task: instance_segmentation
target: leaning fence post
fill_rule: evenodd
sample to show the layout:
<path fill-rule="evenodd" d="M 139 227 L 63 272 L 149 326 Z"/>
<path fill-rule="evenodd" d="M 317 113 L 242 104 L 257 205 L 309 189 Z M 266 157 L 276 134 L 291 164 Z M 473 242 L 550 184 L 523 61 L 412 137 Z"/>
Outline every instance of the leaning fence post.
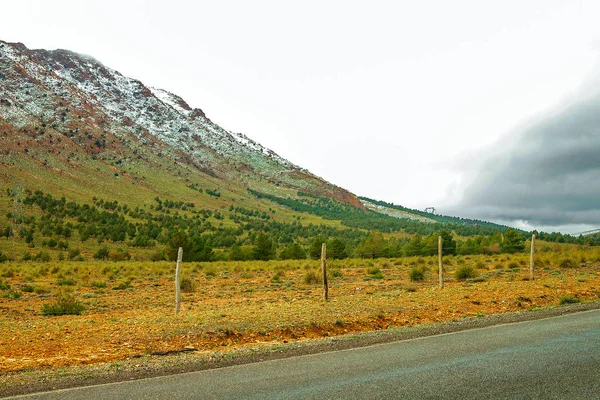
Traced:
<path fill-rule="evenodd" d="M 530 279 L 531 281 L 534 280 L 534 262 L 535 242 L 535 238 L 536 238 L 535 234 L 533 234 L 531 240 L 530 262 Z"/>
<path fill-rule="evenodd" d="M 439 287 L 442 288 L 444 287 L 443 275 L 443 271 L 442 250 L 442 236 L 438 236 L 438 251 L 439 271 Z"/>
<path fill-rule="evenodd" d="M 326 302 L 328 299 L 328 286 L 326 268 L 326 244 L 324 243 L 322 244 L 321 259 L 322 272 L 323 280 L 323 298 Z"/>
<path fill-rule="evenodd" d="M 181 297 L 180 278 L 181 270 L 181 265 L 183 253 L 183 248 L 179 246 L 178 252 L 176 268 L 175 280 L 176 296 L 176 302 L 175 315 L 179 314 L 180 309 Z"/>

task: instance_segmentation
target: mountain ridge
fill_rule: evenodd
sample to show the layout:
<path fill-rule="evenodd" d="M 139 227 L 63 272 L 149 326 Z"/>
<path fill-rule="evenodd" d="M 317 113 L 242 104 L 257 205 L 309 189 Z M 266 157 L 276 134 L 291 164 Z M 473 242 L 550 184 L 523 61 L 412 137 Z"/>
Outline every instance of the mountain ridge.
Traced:
<path fill-rule="evenodd" d="M 98 155 L 107 141 L 114 144 L 120 142 L 135 154 L 139 152 L 151 160 L 155 154 L 164 155 L 175 162 L 190 164 L 204 174 L 235 183 L 243 188 L 264 189 L 264 185 L 256 181 L 264 180 L 277 187 L 310 192 L 321 195 L 329 194 L 337 200 L 362 208 L 361 204 L 353 194 L 322 179 L 286 160 L 243 134 L 229 131 L 212 122 L 200 108 L 191 108 L 184 99 L 166 90 L 146 86 L 138 80 L 126 77 L 92 57 L 67 50 L 29 50 L 22 44 L 14 44 L 0 41 L 0 54 L 2 58 L 0 88 L 3 103 L 0 109 L 0 121 L 28 131 L 30 137 L 38 139 L 47 129 L 30 129 L 49 126 L 63 135 L 67 131 L 70 137 L 81 143 L 87 152 Z M 88 140 L 81 138 L 82 129 Z M 148 154 L 143 153 L 149 148 L 153 150 Z M 54 142 L 47 145 L 57 146 Z"/>

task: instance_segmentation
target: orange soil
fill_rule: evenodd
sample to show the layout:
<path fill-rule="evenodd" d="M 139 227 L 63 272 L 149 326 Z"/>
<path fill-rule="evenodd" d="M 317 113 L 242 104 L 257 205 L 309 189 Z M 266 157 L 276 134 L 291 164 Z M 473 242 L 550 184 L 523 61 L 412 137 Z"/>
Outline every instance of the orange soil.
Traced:
<path fill-rule="evenodd" d="M 385 280 L 364 280 L 365 268 L 347 267 L 342 278 L 334 278 L 330 283 L 330 301 L 322 302 L 320 285 L 302 284 L 303 270 L 287 271 L 279 283 L 271 281 L 272 272 L 258 272 L 246 280 L 237 273 L 219 275 L 213 278 L 197 277 L 195 293 L 183 293 L 182 311 L 174 317 L 173 283 L 165 278 L 150 278 L 134 281 L 130 290 L 111 290 L 117 284 L 109 283 L 106 289 L 97 290 L 83 284 L 76 288 L 77 297 L 87 306 L 82 315 L 47 317 L 41 315 L 42 305 L 53 300 L 50 294 L 23 293 L 20 299 L 0 298 L 0 371 L 5 372 L 49 366 L 62 366 L 113 361 L 159 352 L 174 351 L 192 347 L 200 352 L 237 348 L 268 342 L 275 343 L 442 321 L 558 305 L 560 298 L 566 295 L 574 295 L 585 301 L 597 301 L 600 293 L 600 269 L 597 265 L 581 270 L 561 270 L 561 275 L 541 271 L 535 281 L 524 280 L 522 274 L 499 274 L 480 283 L 446 282 L 445 289 L 439 289 L 433 279 L 418 283 L 409 283 L 405 267 L 382 268 Z M 32 283 L 50 286 L 53 292 L 58 290 L 54 280 L 49 278 Z M 15 288 L 25 285 L 19 277 L 4 279 Z"/>

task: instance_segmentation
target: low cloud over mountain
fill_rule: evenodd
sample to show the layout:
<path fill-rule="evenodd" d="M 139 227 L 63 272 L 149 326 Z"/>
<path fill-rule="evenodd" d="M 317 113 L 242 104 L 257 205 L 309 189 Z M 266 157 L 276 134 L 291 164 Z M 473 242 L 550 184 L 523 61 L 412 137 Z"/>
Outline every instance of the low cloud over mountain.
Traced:
<path fill-rule="evenodd" d="M 600 227 L 600 89 L 591 93 L 582 93 L 555 112 L 544 116 L 522 128 L 519 133 L 505 136 L 502 142 L 478 161 L 463 159 L 463 163 L 475 163 L 478 167 L 464 190 L 462 199 L 456 206 L 456 211 L 460 210 L 460 214 L 485 219 L 508 221 L 523 221 L 534 227 L 554 227 L 577 226 Z"/>

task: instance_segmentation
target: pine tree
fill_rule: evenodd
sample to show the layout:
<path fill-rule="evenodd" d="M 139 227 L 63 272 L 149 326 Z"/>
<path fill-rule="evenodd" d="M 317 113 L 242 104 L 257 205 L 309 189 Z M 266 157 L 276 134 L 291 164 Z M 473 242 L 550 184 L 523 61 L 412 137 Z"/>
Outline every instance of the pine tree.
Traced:
<path fill-rule="evenodd" d="M 267 235 L 263 233 L 259 233 L 256 237 L 254 243 L 254 247 L 252 251 L 253 258 L 257 260 L 269 260 L 274 258 L 275 253 L 275 249 L 274 244 L 271 238 Z"/>

